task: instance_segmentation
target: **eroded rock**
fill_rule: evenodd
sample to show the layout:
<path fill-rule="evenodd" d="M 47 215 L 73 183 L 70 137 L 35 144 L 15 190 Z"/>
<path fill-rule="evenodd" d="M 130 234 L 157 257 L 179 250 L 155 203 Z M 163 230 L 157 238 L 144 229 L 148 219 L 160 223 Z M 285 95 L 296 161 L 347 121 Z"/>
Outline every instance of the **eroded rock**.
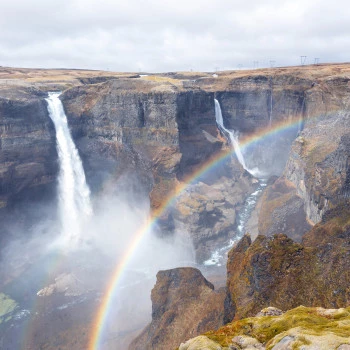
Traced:
<path fill-rule="evenodd" d="M 215 291 L 213 285 L 205 279 L 198 269 L 190 268 L 179 268 L 175 269 L 157 272 L 157 282 L 151 293 L 152 303 L 152 321 L 136 339 L 131 344 L 129 350 L 158 350 L 175 348 L 179 344 L 187 339 L 211 329 L 216 329 L 223 324 L 223 308 L 225 293 L 223 289 Z"/>

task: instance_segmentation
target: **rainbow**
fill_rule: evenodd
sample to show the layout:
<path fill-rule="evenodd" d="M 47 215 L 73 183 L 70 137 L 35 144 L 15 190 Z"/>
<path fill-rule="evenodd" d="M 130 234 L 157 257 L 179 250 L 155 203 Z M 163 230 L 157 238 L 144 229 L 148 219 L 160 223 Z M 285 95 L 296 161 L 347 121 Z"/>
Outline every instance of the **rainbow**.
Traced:
<path fill-rule="evenodd" d="M 234 153 L 233 149 L 229 149 L 218 154 L 204 163 L 189 176 L 179 184 L 176 188 L 166 199 L 161 207 L 154 211 L 151 217 L 149 217 L 139 230 L 135 234 L 131 243 L 123 255 L 116 267 L 113 273 L 95 318 L 93 321 L 91 336 L 89 340 L 88 350 L 97 350 L 100 348 L 102 335 L 109 312 L 112 306 L 112 301 L 116 293 L 117 286 L 127 266 L 132 258 L 134 252 L 145 234 L 149 232 L 164 212 L 168 208 L 173 204 L 176 199 L 188 186 L 192 184 L 202 176 L 220 164 Z M 241 148 L 245 148 L 262 140 L 287 131 L 291 129 L 299 126 L 302 120 L 301 117 L 291 119 L 274 124 L 272 128 L 261 130 L 253 135 L 247 137 L 241 141 Z"/>

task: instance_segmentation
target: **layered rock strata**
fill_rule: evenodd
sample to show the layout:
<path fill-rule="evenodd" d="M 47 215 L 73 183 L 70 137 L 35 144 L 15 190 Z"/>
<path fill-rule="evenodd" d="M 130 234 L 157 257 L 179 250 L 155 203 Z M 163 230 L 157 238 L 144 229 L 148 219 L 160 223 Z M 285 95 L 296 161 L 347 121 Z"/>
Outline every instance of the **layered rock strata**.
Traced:
<path fill-rule="evenodd" d="M 24 88 L 15 92 L 11 89 L 2 87 L 0 91 L 0 217 L 3 224 L 0 230 L 3 239 L 7 239 L 10 233 L 3 231 L 7 229 L 4 224 L 15 207 L 19 207 L 21 203 L 31 200 L 38 200 L 54 196 L 55 191 L 54 184 L 58 168 L 57 163 L 57 155 L 55 147 L 55 134 L 53 125 L 47 114 L 47 109 L 43 94 L 38 90 L 31 88 Z M 23 208 L 16 214 L 16 221 L 19 222 L 25 211 Z"/>

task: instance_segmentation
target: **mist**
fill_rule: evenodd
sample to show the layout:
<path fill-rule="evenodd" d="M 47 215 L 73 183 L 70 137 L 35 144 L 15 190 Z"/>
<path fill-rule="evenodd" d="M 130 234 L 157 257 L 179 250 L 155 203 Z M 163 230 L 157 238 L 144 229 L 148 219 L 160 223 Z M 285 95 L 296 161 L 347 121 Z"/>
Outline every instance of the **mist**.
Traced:
<path fill-rule="evenodd" d="M 57 339 L 73 324 L 85 324 L 87 332 L 93 322 L 116 268 L 123 262 L 123 272 L 116 286 L 114 296 L 102 336 L 102 349 L 109 349 L 110 343 L 118 344 L 123 350 L 132 339 L 151 319 L 151 304 L 150 293 L 156 279 L 156 274 L 159 270 L 194 264 L 194 256 L 192 244 L 186 232 L 182 229 L 176 229 L 172 233 L 161 232 L 155 221 L 151 226 L 145 224 L 150 217 L 150 205 L 148 196 L 136 191 L 138 187 L 138 179 L 132 176 L 121 177 L 118 181 L 109 184 L 108 189 L 93 193 L 90 197 L 92 212 L 87 215 L 77 209 L 78 216 L 67 215 L 72 208 L 61 202 L 69 200 L 76 202 L 64 188 L 66 172 L 62 172 L 62 161 L 57 181 L 57 191 L 53 199 L 42 203 L 31 203 L 19 209 L 25 220 L 8 220 L 6 226 L 10 237 L 1 250 L 0 272 L 2 292 L 14 299 L 13 308 L 5 317 L 12 317 L 12 322 L 0 323 L 0 344 L 11 344 L 11 349 L 34 348 L 48 340 Z M 129 252 L 131 246 L 136 239 L 141 239 L 134 250 Z M 109 179 L 112 174 L 105 174 L 102 178 Z"/>

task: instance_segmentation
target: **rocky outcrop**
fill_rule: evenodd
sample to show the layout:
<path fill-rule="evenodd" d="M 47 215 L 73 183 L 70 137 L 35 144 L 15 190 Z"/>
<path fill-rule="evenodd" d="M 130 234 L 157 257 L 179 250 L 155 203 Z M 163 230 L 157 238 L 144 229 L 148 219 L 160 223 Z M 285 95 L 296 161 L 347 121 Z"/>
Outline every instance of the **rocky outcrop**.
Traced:
<path fill-rule="evenodd" d="M 192 339 L 180 345 L 179 350 L 198 350 L 202 349 L 229 350 L 253 349 L 270 350 L 285 350 L 297 348 L 303 349 L 334 350 L 343 350 L 350 349 L 349 331 L 350 312 L 350 308 L 340 309 L 308 308 L 300 306 L 281 315 L 275 316 L 259 316 L 248 318 L 228 324 L 216 331 L 212 331 Z"/>
<path fill-rule="evenodd" d="M 190 268 L 179 268 L 171 270 L 161 271 L 157 273 L 157 282 L 151 293 L 152 303 L 152 321 L 136 339 L 132 343 L 129 348 L 131 350 L 158 350 L 175 348 L 180 342 L 211 329 L 216 329 L 223 324 L 223 305 L 225 294 L 223 289 L 215 291 L 213 285 L 205 279 L 198 269 Z"/>
<path fill-rule="evenodd" d="M 350 251 L 349 240 L 350 234 L 349 209 L 348 204 L 343 204 L 327 213 L 325 221 L 315 226 L 304 237 L 302 243 L 296 243 L 284 235 L 280 234 L 273 237 L 258 236 L 253 243 L 249 236 L 245 236 L 229 253 L 227 267 L 227 305 L 231 306 L 225 309 L 227 321 L 233 318 L 238 319 L 256 314 L 261 308 L 273 305 L 284 310 L 292 308 L 302 304 L 307 306 L 342 307 L 350 304 L 350 295 L 348 290 L 350 261 L 349 257 Z"/>

